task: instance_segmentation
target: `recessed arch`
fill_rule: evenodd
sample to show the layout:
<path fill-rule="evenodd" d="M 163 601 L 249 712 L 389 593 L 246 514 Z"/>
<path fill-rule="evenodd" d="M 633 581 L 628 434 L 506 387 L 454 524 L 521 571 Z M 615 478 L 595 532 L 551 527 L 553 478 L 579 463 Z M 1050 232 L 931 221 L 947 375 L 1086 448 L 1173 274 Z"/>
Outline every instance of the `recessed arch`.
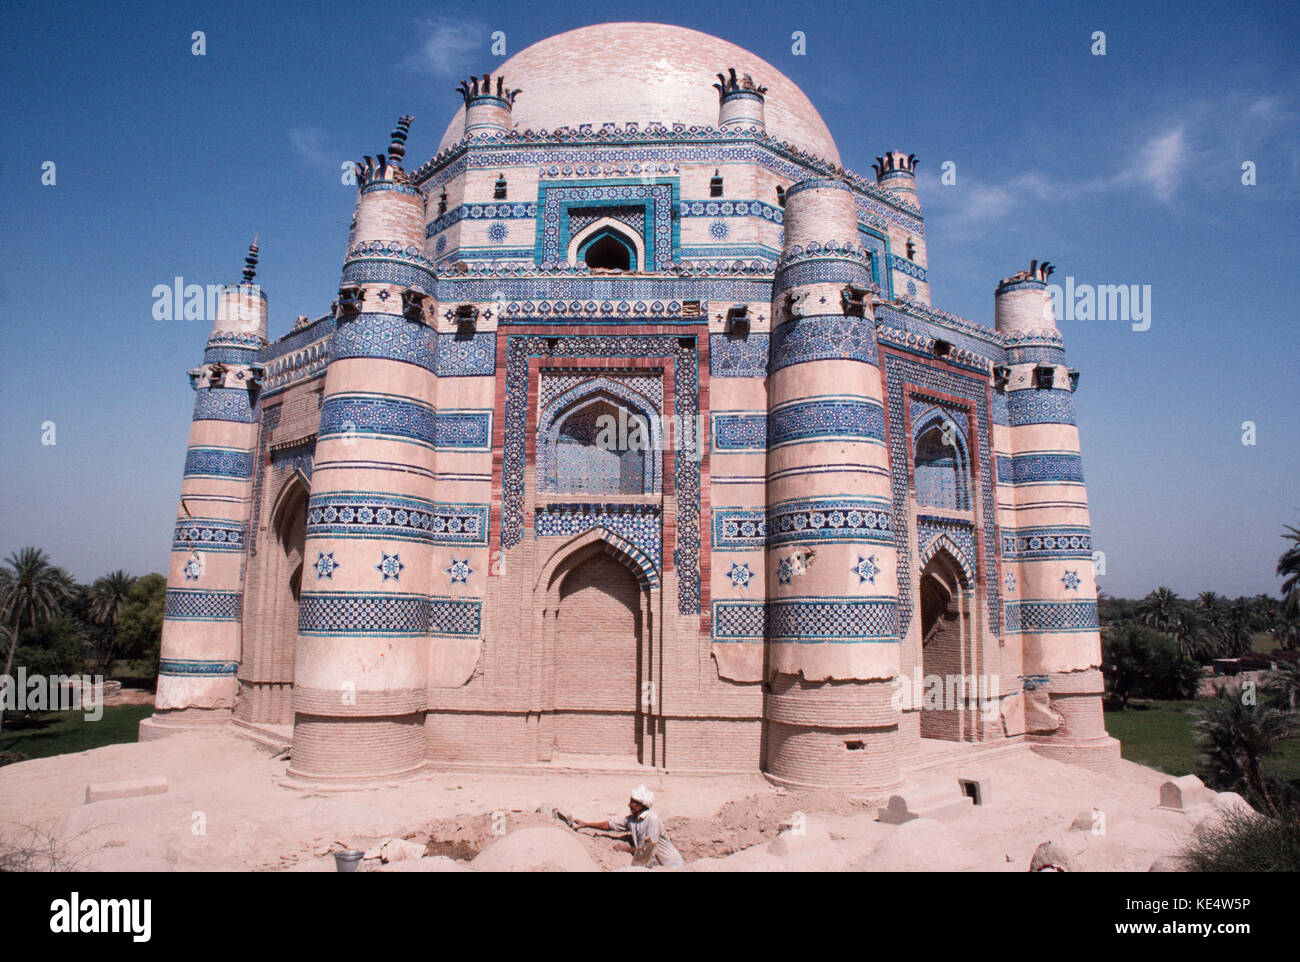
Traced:
<path fill-rule="evenodd" d="M 912 447 L 913 490 L 918 505 L 965 511 L 971 508 L 970 460 L 966 435 L 966 425 L 942 407 L 932 406 L 914 418 L 911 429 Z"/>
<path fill-rule="evenodd" d="M 622 221 L 606 216 L 598 219 L 574 235 L 569 244 L 566 258 L 570 263 L 587 262 L 589 267 L 612 266 L 616 269 L 635 271 L 641 269 L 646 262 L 644 241 L 640 234 Z M 587 256 L 594 248 L 603 255 L 607 251 L 613 256 L 618 256 L 618 251 L 626 260 L 613 264 L 593 263 Z"/>
<path fill-rule="evenodd" d="M 567 571 L 596 551 L 602 551 L 619 559 L 633 574 L 644 591 L 659 588 L 659 571 L 652 558 L 634 543 L 603 526 L 596 526 L 558 546 L 538 574 L 534 589 L 550 592 L 556 589 Z"/>
<path fill-rule="evenodd" d="M 539 490 L 553 493 L 592 494 L 654 494 L 661 489 L 663 439 L 658 409 L 655 403 L 630 387 L 608 378 L 595 378 L 568 389 L 548 404 L 539 414 L 536 460 Z"/>
<path fill-rule="evenodd" d="M 924 549 L 919 558 L 920 566 L 924 568 L 932 558 L 942 552 L 946 555 L 948 560 L 960 571 L 966 588 L 975 583 L 975 572 L 972 564 L 965 554 L 955 542 L 945 534 L 938 534 Z"/>

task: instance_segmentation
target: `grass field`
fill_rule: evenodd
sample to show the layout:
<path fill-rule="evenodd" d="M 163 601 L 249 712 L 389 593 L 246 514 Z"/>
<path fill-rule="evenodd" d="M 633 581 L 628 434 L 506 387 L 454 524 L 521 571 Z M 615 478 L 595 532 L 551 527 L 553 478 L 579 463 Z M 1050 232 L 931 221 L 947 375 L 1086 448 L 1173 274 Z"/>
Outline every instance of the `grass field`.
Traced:
<path fill-rule="evenodd" d="M 1197 765 L 1199 750 L 1194 732 L 1196 701 L 1133 701 L 1128 711 L 1106 711 L 1105 718 L 1107 732 L 1122 742 L 1122 757 L 1157 769 L 1171 775 L 1198 774 Z M 1267 770 L 1291 779 L 1300 779 L 1300 738 L 1292 738 L 1282 744 L 1281 748 L 1265 765 Z"/>
<path fill-rule="evenodd" d="M 30 758 L 48 757 L 53 755 L 79 752 L 107 745 L 138 741 L 138 723 L 154 712 L 154 705 L 150 704 L 106 706 L 99 721 L 87 721 L 82 711 L 33 713 L 28 719 L 15 712 L 5 713 L 3 730 L 0 734 L 0 753 L 19 752 Z"/>

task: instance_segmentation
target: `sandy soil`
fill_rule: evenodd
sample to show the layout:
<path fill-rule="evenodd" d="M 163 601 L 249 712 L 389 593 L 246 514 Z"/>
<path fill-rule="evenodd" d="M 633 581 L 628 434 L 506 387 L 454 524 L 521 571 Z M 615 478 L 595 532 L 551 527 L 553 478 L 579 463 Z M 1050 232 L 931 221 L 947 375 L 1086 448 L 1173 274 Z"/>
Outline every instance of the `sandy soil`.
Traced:
<path fill-rule="evenodd" d="M 1101 776 L 1025 752 L 976 763 L 988 796 L 985 804 L 897 826 L 876 821 L 877 809 L 832 793 L 785 793 L 758 776 L 712 777 L 633 772 L 612 774 L 554 771 L 518 773 L 436 773 L 344 792 L 284 786 L 286 762 L 231 730 L 219 730 L 36 760 L 0 768 L 0 839 L 51 835 L 60 866 L 90 870 L 335 870 L 330 852 L 337 842 L 366 851 L 393 837 L 424 843 L 429 870 L 463 864 L 506 833 L 529 827 L 564 827 L 549 814 L 557 808 L 591 821 L 625 811 L 628 792 L 639 781 L 651 786 L 672 838 L 692 870 L 931 870 L 1025 871 L 1037 845 L 1051 838 L 1064 838 L 1079 870 L 1145 871 L 1157 857 L 1176 852 L 1211 806 L 1186 814 L 1157 809 L 1162 773 L 1125 761 L 1112 776 Z M 87 784 L 160 776 L 169 779 L 166 793 L 85 804 Z M 587 830 L 576 835 L 597 865 L 608 870 L 629 867 L 631 859 L 605 834 Z M 922 787 L 955 784 L 958 768 L 969 775 L 971 764 L 916 775 Z M 1103 812 L 1105 834 L 1069 828 L 1081 812 Z M 772 846 L 782 823 L 798 819 L 801 812 L 808 831 Z M 374 859 L 363 870 L 381 867 Z"/>

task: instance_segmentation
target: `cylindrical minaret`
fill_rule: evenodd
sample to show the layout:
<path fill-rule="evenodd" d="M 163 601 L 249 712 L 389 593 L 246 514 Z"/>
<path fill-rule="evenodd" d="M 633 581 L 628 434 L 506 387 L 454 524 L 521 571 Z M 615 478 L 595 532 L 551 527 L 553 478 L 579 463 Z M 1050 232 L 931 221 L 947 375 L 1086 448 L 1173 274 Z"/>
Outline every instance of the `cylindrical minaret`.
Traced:
<path fill-rule="evenodd" d="M 728 68 L 727 73 L 717 73 L 719 82 L 712 85 L 719 91 L 719 120 L 718 125 L 719 129 L 740 128 L 756 128 L 759 133 L 765 132 L 765 97 L 767 87 L 755 84 L 752 78 L 746 74 L 738 76 L 735 68 Z"/>
<path fill-rule="evenodd" d="M 458 89 L 463 96 L 465 105 L 464 126 L 464 135 L 468 137 L 498 132 L 507 134 L 512 128 L 512 112 L 513 104 L 520 90 L 506 88 L 503 76 L 497 75 L 494 86 L 491 74 L 484 74 L 481 78 L 471 77 L 461 83 Z"/>
<path fill-rule="evenodd" d="M 900 662 L 894 524 L 873 313 L 873 293 L 849 185 L 834 179 L 810 179 L 793 185 L 786 193 L 784 245 L 774 284 L 768 378 L 767 519 L 767 751 L 764 769 L 775 781 L 798 786 L 831 786 L 874 796 L 882 795 L 900 783 L 897 752 L 900 711 L 890 703 Z"/>
<path fill-rule="evenodd" d="M 295 662 L 294 727 L 290 774 L 313 779 L 381 777 L 408 773 L 422 766 L 433 554 L 428 538 L 434 513 L 427 482 L 433 471 L 434 357 L 424 292 L 395 282 L 389 268 L 361 263 L 349 271 L 340 290 L 337 321 L 325 383 L 309 505 Z M 394 133 L 387 157 L 358 166 L 359 196 L 351 241 L 355 245 L 379 243 L 395 252 L 423 247 L 424 199 L 401 166 L 410 117 L 403 117 Z"/>
<path fill-rule="evenodd" d="M 1026 736 L 1040 753 L 1105 771 L 1119 756 L 1119 744 L 1105 732 L 1102 710 L 1103 682 L 1089 516 L 1073 402 L 1074 383 L 1068 370 L 1047 284 L 1053 267 L 1034 261 L 1030 268 L 1000 282 L 996 294 L 996 328 L 1006 339 L 1007 357 L 994 390 L 1004 392 L 1005 428 L 994 431 L 1000 504 L 1014 504 L 1013 511 L 1001 511 L 1005 590 L 1005 644 L 1022 652 Z"/>
<path fill-rule="evenodd" d="M 878 185 L 896 194 L 899 198 L 919 206 L 915 180 L 916 159 L 914 154 L 905 154 L 900 151 L 890 151 L 877 158 L 872 167 L 876 174 Z"/>
<path fill-rule="evenodd" d="M 916 189 L 915 172 L 917 163 L 915 155 L 896 151 L 890 151 L 878 157 L 872 166 L 877 178 L 877 185 L 885 191 L 887 196 L 906 206 L 907 222 L 915 222 L 915 227 L 891 223 L 888 230 L 890 248 L 888 261 L 877 274 L 883 286 L 887 271 L 894 294 L 929 304 L 928 259 L 925 239 L 919 216 L 920 205 Z"/>
<path fill-rule="evenodd" d="M 265 293 L 254 282 L 258 253 L 256 239 L 249 249 L 241 283 L 223 288 L 202 365 L 189 372 L 196 397 L 168 575 L 155 715 L 141 725 L 141 738 L 157 737 L 172 728 L 228 719 L 238 689 L 235 675 L 241 656 L 241 625 L 243 576 L 258 429 L 258 394 L 261 372 L 254 359 L 267 342 L 267 302 Z"/>

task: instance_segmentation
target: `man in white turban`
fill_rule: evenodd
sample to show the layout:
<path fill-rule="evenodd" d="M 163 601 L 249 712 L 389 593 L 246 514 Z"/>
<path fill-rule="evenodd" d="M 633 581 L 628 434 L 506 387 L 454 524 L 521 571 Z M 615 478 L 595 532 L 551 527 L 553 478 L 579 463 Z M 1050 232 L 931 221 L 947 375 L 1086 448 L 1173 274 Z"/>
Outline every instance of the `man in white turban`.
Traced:
<path fill-rule="evenodd" d="M 627 817 L 611 816 L 608 820 L 599 822 L 585 822 L 575 819 L 571 822 L 574 828 L 591 828 L 605 831 L 626 832 L 631 836 L 632 844 L 623 848 L 634 853 L 634 864 L 672 868 L 684 865 L 682 857 L 670 839 L 660 817 L 652 809 L 654 798 L 653 792 L 642 784 L 633 790 L 629 799 L 629 813 Z"/>

